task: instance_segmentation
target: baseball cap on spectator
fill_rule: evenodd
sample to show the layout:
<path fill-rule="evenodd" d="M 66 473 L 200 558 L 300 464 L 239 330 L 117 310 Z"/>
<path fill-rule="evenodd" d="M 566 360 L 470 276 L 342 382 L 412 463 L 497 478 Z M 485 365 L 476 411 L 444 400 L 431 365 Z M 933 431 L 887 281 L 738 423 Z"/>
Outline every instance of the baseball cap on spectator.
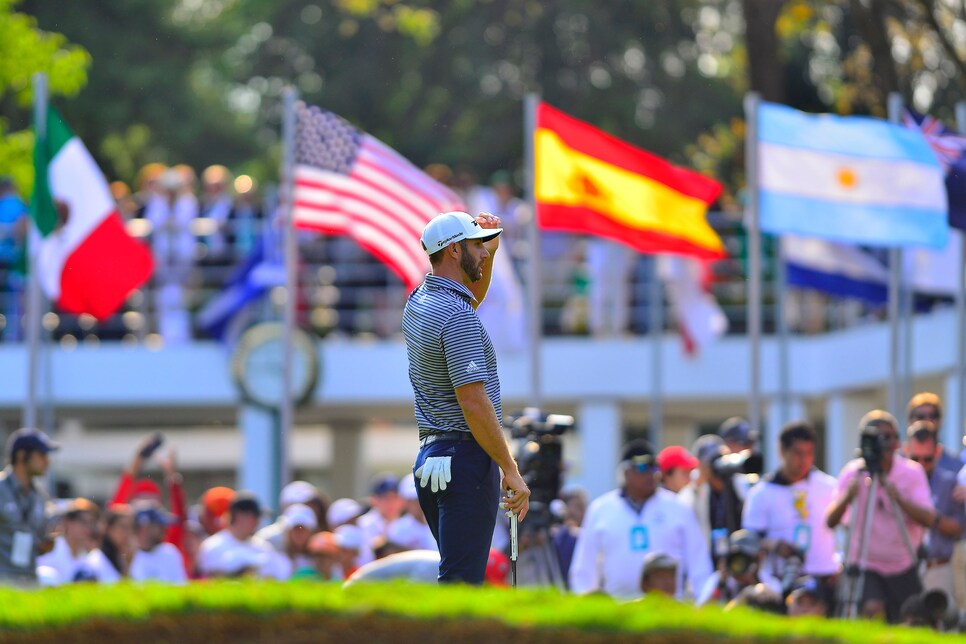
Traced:
<path fill-rule="evenodd" d="M 651 552 L 646 555 L 643 561 L 642 578 L 655 571 L 662 570 L 676 570 L 678 565 L 676 560 L 672 557 L 662 552 Z"/>
<path fill-rule="evenodd" d="M 507 574 L 510 568 L 510 561 L 506 554 L 491 547 L 489 553 L 484 576 L 484 582 L 498 586 L 507 586 Z"/>
<path fill-rule="evenodd" d="M 721 449 L 724 444 L 723 438 L 716 434 L 706 434 L 699 437 L 692 446 L 691 453 L 695 455 L 700 463 L 705 464 L 711 463 L 715 458 L 721 454 Z"/>
<path fill-rule="evenodd" d="M 468 212 L 452 211 L 439 214 L 429 221 L 423 231 L 421 238 L 422 245 L 427 254 L 431 255 L 451 244 L 466 239 L 479 239 L 487 241 L 499 235 L 504 229 L 496 228 L 483 229 Z"/>
<path fill-rule="evenodd" d="M 729 540 L 729 553 L 739 553 L 744 554 L 750 557 L 757 557 L 761 549 L 761 538 L 756 532 L 745 529 L 739 529 L 730 535 Z"/>
<path fill-rule="evenodd" d="M 757 433 L 752 430 L 749 422 L 743 418 L 739 417 L 732 417 L 725 420 L 719 427 L 717 433 L 724 441 L 745 444 L 754 443 L 757 439 Z"/>
<path fill-rule="evenodd" d="M 298 480 L 290 483 L 284 486 L 280 494 L 280 506 L 285 507 L 294 504 L 304 504 L 319 497 L 318 489 L 313 485 L 305 481 Z"/>
<path fill-rule="evenodd" d="M 135 503 L 133 507 L 134 517 L 134 522 L 136 526 L 151 524 L 157 524 L 165 526 L 173 524 L 176 520 L 174 516 L 164 511 L 158 504 L 147 501 Z"/>
<path fill-rule="evenodd" d="M 659 452 L 656 459 L 658 466 L 662 472 L 668 472 L 676 468 L 680 468 L 689 471 L 695 468 L 700 464 L 697 458 L 696 458 L 682 446 L 675 445 L 666 447 Z"/>
<path fill-rule="evenodd" d="M 401 497 L 406 500 L 415 500 L 418 498 L 414 474 L 409 474 L 401 480 L 398 487 L 398 491 Z"/>
<path fill-rule="evenodd" d="M 360 516 L 366 510 L 363 506 L 353 499 L 349 498 L 341 498 L 334 501 L 329 507 L 326 514 L 326 518 L 328 523 L 332 528 L 346 523 Z"/>
<path fill-rule="evenodd" d="M 335 541 L 339 547 L 358 550 L 363 546 L 364 540 L 364 536 L 362 530 L 357 526 L 349 524 L 339 525 L 334 531 Z"/>
<path fill-rule="evenodd" d="M 328 531 L 324 531 L 315 534 L 310 538 L 307 547 L 308 551 L 313 554 L 328 554 L 330 555 L 337 554 L 339 549 L 334 533 Z"/>
<path fill-rule="evenodd" d="M 221 486 L 209 488 L 202 496 L 201 503 L 207 514 L 216 517 L 221 517 L 227 513 L 236 492 L 230 488 Z"/>
<path fill-rule="evenodd" d="M 314 511 L 306 505 L 298 503 L 287 506 L 282 515 L 288 528 L 292 528 L 297 526 L 301 526 L 314 533 L 318 526 L 317 518 Z"/>
<path fill-rule="evenodd" d="M 372 496 L 382 496 L 392 492 L 397 492 L 399 485 L 399 481 L 397 477 L 391 474 L 381 474 L 376 477 L 372 483 L 371 492 Z"/>
<path fill-rule="evenodd" d="M 151 479 L 136 479 L 131 486 L 130 499 L 135 499 L 148 497 L 160 500 L 162 496 L 161 487 Z"/>
<path fill-rule="evenodd" d="M 805 575 L 797 578 L 793 584 L 787 600 L 792 601 L 794 597 L 802 595 L 809 595 L 818 600 L 824 601 L 826 598 L 825 593 L 819 583 L 814 577 Z"/>
<path fill-rule="evenodd" d="M 637 458 L 654 455 L 653 449 L 649 442 L 643 439 L 634 439 L 624 445 L 621 458 L 622 461 L 631 461 Z"/>
<path fill-rule="evenodd" d="M 247 491 L 238 491 L 235 494 L 229 506 L 229 512 L 233 515 L 239 513 L 245 513 L 249 514 L 262 515 L 264 511 L 260 503 L 254 493 Z"/>
<path fill-rule="evenodd" d="M 20 451 L 48 453 L 60 449 L 60 444 L 53 442 L 43 431 L 27 428 L 22 428 L 13 432 L 8 439 L 7 444 L 7 457 L 12 460 L 13 453 Z"/>

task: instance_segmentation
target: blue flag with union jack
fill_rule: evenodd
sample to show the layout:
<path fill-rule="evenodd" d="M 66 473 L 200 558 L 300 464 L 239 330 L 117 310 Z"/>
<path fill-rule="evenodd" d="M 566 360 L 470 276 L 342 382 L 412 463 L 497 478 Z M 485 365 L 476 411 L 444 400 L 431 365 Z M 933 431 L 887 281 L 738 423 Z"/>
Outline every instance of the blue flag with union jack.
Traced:
<path fill-rule="evenodd" d="M 920 129 L 936 155 L 946 174 L 949 221 L 950 226 L 960 229 L 966 229 L 966 138 L 947 128 L 942 121 L 931 116 L 923 115 L 907 110 L 903 118 L 907 127 Z"/>

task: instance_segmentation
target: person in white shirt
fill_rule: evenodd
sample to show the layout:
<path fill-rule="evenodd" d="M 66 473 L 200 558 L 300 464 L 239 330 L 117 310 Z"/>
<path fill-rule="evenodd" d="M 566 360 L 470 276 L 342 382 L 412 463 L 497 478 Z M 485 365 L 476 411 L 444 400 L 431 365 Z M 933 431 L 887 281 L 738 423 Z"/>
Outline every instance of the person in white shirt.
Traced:
<path fill-rule="evenodd" d="M 136 546 L 134 535 L 134 518 L 132 508 L 126 504 L 118 504 L 108 507 L 104 514 L 101 545 L 88 553 L 87 561 L 99 583 L 113 583 L 129 577 L 130 565 Z"/>
<path fill-rule="evenodd" d="M 601 591 L 612 596 L 625 599 L 641 597 L 640 582 L 644 559 L 649 552 L 663 552 L 678 561 L 677 596 L 684 597 L 689 587 L 692 595 L 700 590 L 711 573 L 708 547 L 692 510 L 678 501 L 675 495 L 659 487 L 657 467 L 653 450 L 648 442 L 638 438 L 624 446 L 619 470 L 623 475 L 623 486 L 594 500 L 588 508 L 576 544 L 569 575 L 571 591 L 579 594 Z"/>
<path fill-rule="evenodd" d="M 769 554 L 765 564 L 765 572 L 782 581 L 782 590 L 788 594 L 800 574 L 810 575 L 820 581 L 830 594 L 834 589 L 834 577 L 839 571 L 840 565 L 835 546 L 835 534 L 825 523 L 825 509 L 833 502 L 837 480 L 814 467 L 816 431 L 806 421 L 793 421 L 783 427 L 779 434 L 781 464 L 777 470 L 767 474 L 749 492 L 743 509 L 742 527 L 758 533 L 763 539 L 762 546 Z"/>
<path fill-rule="evenodd" d="M 254 535 L 264 512 L 256 497 L 249 492 L 239 491 L 232 500 L 229 510 L 229 523 L 228 527 L 209 537 L 202 543 L 198 556 L 198 563 L 201 573 L 207 577 L 229 577 L 252 576 L 278 578 L 285 578 L 283 569 L 278 565 L 279 559 L 278 554 L 267 541 Z"/>
<path fill-rule="evenodd" d="M 163 511 L 158 504 L 149 501 L 135 503 L 134 513 L 135 533 L 138 548 L 133 555 L 130 570 L 130 578 L 134 581 L 146 581 L 150 580 L 174 583 L 187 583 L 187 577 L 183 558 L 177 547 L 164 541 L 165 533 L 168 525 L 176 519 Z"/>
<path fill-rule="evenodd" d="M 308 506 L 315 516 L 312 522 L 313 532 L 317 529 L 323 529 L 327 526 L 320 526 L 319 522 L 320 518 L 324 521 L 324 513 L 320 516 L 316 508 L 321 507 L 320 498 L 320 493 L 316 487 L 306 481 L 296 480 L 283 487 L 279 497 L 279 505 L 281 513 L 275 522 L 259 530 L 256 534 L 270 543 L 276 550 L 281 551 L 285 550 L 286 535 L 292 524 L 283 516 L 288 508 L 297 504 Z"/>
<path fill-rule="evenodd" d="M 87 561 L 87 557 L 93 543 L 93 530 L 96 519 L 97 506 L 87 499 L 79 498 L 70 502 L 63 516 L 62 534 L 56 537 L 52 551 L 38 557 L 36 562 L 38 578 L 42 585 L 60 585 L 80 581 L 92 581 L 97 579 Z"/>
<path fill-rule="evenodd" d="M 398 493 L 399 480 L 391 474 L 382 474 L 375 479 L 369 501 L 371 509 L 358 518 L 357 525 L 363 531 L 365 547 L 360 554 L 359 566 L 373 560 L 372 551 L 374 546 L 387 539 L 389 525 L 401 516 L 405 502 Z"/>
<path fill-rule="evenodd" d="M 407 550 L 421 549 L 432 550 L 437 548 L 436 542 L 428 525 L 418 501 L 414 476 L 410 474 L 403 478 L 399 485 L 399 494 L 405 503 L 405 513 L 389 525 L 387 532 L 387 541 L 402 549 Z"/>

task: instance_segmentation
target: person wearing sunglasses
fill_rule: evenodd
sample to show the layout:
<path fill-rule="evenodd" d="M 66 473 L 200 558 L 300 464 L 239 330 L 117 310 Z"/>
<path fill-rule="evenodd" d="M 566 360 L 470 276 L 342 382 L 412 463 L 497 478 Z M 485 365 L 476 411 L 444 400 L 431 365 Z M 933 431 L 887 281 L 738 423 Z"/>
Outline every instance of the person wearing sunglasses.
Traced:
<path fill-rule="evenodd" d="M 907 422 L 910 426 L 918 421 L 929 421 L 937 437 L 937 442 L 940 448 L 936 464 L 941 468 L 957 474 L 964 464 L 949 448 L 942 445 L 938 435 L 942 428 L 943 408 L 941 399 L 937 394 L 930 392 L 921 392 L 913 395 L 907 406 Z"/>
<path fill-rule="evenodd" d="M 677 597 L 684 597 L 689 586 L 693 597 L 701 589 L 712 572 L 707 543 L 690 508 L 680 503 L 675 495 L 660 486 L 660 476 L 654 451 L 648 441 L 637 439 L 626 444 L 622 451 L 618 473 L 621 480 L 620 487 L 597 498 L 588 507 L 575 547 L 569 575 L 570 589 L 577 594 L 600 592 L 622 599 L 633 599 L 642 596 L 640 582 L 645 558 L 649 553 L 659 552 L 677 560 Z"/>
<path fill-rule="evenodd" d="M 961 500 L 956 498 L 957 475 L 937 465 L 943 447 L 937 442 L 934 424 L 927 420 L 920 420 L 908 426 L 905 452 L 908 458 L 920 464 L 928 477 L 932 498 L 936 508 L 936 515 L 928 535 L 926 551 L 926 568 L 922 578 L 924 590 L 940 589 L 959 602 L 962 598 L 958 597 L 954 578 L 953 555 L 956 542 L 961 539 L 966 531 L 966 508 Z"/>

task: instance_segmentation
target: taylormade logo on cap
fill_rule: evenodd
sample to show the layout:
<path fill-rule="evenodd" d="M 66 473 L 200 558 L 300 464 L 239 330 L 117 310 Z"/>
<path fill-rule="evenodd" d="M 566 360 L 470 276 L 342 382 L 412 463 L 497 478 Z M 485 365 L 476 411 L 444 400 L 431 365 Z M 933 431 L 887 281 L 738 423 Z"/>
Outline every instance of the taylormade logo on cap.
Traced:
<path fill-rule="evenodd" d="M 425 251 L 430 255 L 452 243 L 466 239 L 480 239 L 486 241 L 500 234 L 503 229 L 499 228 L 484 229 L 467 213 L 459 211 L 453 211 L 440 214 L 430 220 L 424 229 L 421 239 L 421 243 Z"/>

